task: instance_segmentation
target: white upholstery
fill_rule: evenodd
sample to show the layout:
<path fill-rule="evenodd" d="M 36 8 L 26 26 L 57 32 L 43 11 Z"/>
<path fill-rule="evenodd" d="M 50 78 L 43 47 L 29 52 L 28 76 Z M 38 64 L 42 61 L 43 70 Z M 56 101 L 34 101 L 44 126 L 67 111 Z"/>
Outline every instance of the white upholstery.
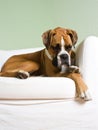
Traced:
<path fill-rule="evenodd" d="M 91 94 L 93 97 L 94 98 L 95 96 L 95 99 L 98 99 L 97 97 L 98 93 L 97 95 L 98 89 L 98 37 L 94 36 L 90 36 L 88 37 L 78 46 L 77 53 L 77 63 L 79 66 L 81 70 L 82 75 L 84 80 L 88 86 L 90 90 Z"/>
<path fill-rule="evenodd" d="M 23 79 L 22 81 L 22 79 L 10 78 L 4 78 L 0 77 L 0 99 L 59 99 L 70 98 L 74 97 L 75 93 L 75 86 L 74 82 L 70 79 L 64 78 L 55 78 L 39 77 L 32 77 L 27 79 Z"/>

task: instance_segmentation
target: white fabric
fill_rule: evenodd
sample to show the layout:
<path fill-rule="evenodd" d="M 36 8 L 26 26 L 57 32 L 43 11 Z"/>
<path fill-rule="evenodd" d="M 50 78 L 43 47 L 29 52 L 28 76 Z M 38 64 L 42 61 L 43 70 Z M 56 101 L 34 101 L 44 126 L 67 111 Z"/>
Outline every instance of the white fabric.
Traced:
<path fill-rule="evenodd" d="M 26 79 L 20 79 L 12 78 L 0 77 L 0 99 L 58 99 L 67 98 L 71 98 L 75 96 L 75 86 L 74 81 L 70 80 L 72 79 L 64 78 L 56 78 L 40 77 L 33 77 Z"/>
<path fill-rule="evenodd" d="M 92 97 L 92 101 L 79 103 L 77 102 L 72 98 L 73 99 L 57 100 L 0 100 L 0 130 L 98 130 L 98 86 L 97 88 L 98 82 L 98 77 L 97 73 L 98 67 L 98 41 L 97 37 L 93 36 L 89 37 L 81 44 L 77 50 L 77 64 L 80 66 L 83 77 L 85 81 L 89 86 L 90 92 Z M 59 81 L 61 82 L 62 77 Z M 6 82 L 10 82 L 10 80 L 8 81 Z M 54 79 L 57 81 L 59 80 Z"/>
<path fill-rule="evenodd" d="M 84 103 L 80 103 L 80 104 L 72 100 L 55 100 L 49 101 L 45 100 L 45 101 L 22 101 L 2 101 L 0 105 L 0 130 L 98 130 L 98 102 L 92 101 L 91 101 Z"/>
<path fill-rule="evenodd" d="M 81 70 L 82 75 L 84 80 L 88 86 L 92 95 L 93 95 L 96 100 L 96 97 L 98 94 L 94 92 L 98 92 L 98 37 L 94 36 L 90 36 L 86 38 L 79 46 L 77 52 L 77 63 L 79 66 Z"/>

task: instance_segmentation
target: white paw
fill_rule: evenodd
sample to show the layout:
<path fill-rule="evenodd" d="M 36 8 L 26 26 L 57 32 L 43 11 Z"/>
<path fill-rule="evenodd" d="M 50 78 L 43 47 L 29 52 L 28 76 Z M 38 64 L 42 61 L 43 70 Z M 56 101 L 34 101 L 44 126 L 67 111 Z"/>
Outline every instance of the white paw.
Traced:
<path fill-rule="evenodd" d="M 21 79 L 25 79 L 29 77 L 31 75 L 29 73 L 23 70 L 20 70 L 18 73 L 17 77 Z"/>
<path fill-rule="evenodd" d="M 92 100 L 91 96 L 88 90 L 84 92 L 85 96 L 85 101 L 87 101 Z"/>
<path fill-rule="evenodd" d="M 81 93 L 81 95 L 79 95 L 79 98 L 84 100 L 85 101 L 93 100 L 92 99 L 90 93 L 87 91 L 89 90 L 86 91 Z"/>
<path fill-rule="evenodd" d="M 69 72 L 74 72 L 79 73 L 80 71 L 78 66 L 75 66 L 73 65 L 69 67 Z"/>

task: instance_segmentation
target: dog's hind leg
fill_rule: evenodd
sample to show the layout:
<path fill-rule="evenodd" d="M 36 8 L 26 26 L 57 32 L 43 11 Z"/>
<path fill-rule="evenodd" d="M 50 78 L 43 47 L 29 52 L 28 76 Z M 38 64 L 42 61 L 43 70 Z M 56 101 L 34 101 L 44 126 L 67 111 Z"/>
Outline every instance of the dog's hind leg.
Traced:
<path fill-rule="evenodd" d="M 11 71 L 7 71 L 5 72 L 0 72 L 0 77 L 16 77 L 17 73 L 18 72 Z"/>
<path fill-rule="evenodd" d="M 21 70 L 17 70 L 19 71 L 16 70 L 12 71 L 0 72 L 0 76 L 3 77 L 16 77 L 21 79 L 25 79 L 29 77 L 30 76 L 29 72 L 28 72 Z"/>
<path fill-rule="evenodd" d="M 0 73 L 0 76 L 5 77 L 15 77 L 19 78 L 24 79 L 29 77 L 31 73 L 33 73 L 39 70 L 39 64 L 35 62 L 31 61 L 26 61 L 22 62 L 17 62 L 17 64 L 13 63 L 6 66 L 4 66 L 4 67 Z"/>
<path fill-rule="evenodd" d="M 31 61 L 24 61 L 26 62 L 22 63 L 20 68 L 17 73 L 17 76 L 15 77 L 22 79 L 24 79 L 30 77 L 31 75 L 35 75 L 35 71 L 36 73 L 38 71 L 40 67 L 38 63 Z"/>

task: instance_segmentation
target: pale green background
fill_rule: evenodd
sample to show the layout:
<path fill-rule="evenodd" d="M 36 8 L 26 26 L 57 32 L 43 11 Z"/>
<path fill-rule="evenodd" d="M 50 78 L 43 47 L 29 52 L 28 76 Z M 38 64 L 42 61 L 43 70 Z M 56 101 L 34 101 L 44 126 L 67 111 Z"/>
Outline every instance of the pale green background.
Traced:
<path fill-rule="evenodd" d="M 38 47 L 43 46 L 41 36 L 43 32 L 49 29 L 59 26 L 70 28 L 76 30 L 79 38 L 78 43 L 86 37 L 90 35 L 98 35 L 98 0 L 0 0 L 0 49 L 16 49 L 27 48 Z"/>

